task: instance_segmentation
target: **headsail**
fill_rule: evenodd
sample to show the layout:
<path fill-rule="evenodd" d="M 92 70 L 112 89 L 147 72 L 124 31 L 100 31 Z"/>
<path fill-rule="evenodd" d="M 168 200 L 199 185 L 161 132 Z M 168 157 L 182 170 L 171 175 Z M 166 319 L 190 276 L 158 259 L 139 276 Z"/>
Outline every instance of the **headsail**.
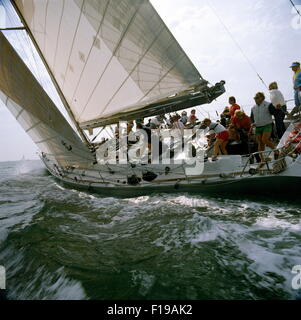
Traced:
<path fill-rule="evenodd" d="M 48 65 L 67 101 L 76 119 L 82 126 L 94 120 L 99 120 L 132 110 L 134 104 L 142 109 L 144 101 L 158 97 L 166 97 L 172 93 L 182 91 L 192 86 L 202 83 L 202 79 L 199 73 L 179 45 L 153 7 L 148 0 L 122 0 L 118 1 L 110 0 L 52 0 L 48 1 L 32 0 L 14 0 L 15 4 L 26 22 L 38 45 Z"/>
<path fill-rule="evenodd" d="M 17 54 L 4 35 L 0 31 L 0 98 L 6 105 L 24 129 L 45 155 L 56 160 L 58 164 L 65 166 L 80 165 L 84 167 L 90 165 L 95 161 L 93 156 L 87 146 L 83 143 L 75 132 L 59 111 L 22 60 Z"/>

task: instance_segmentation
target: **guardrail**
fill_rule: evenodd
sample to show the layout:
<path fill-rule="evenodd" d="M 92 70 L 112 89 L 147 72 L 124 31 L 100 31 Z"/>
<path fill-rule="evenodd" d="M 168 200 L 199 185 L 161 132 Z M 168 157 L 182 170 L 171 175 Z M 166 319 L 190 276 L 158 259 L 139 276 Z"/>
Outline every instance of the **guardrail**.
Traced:
<path fill-rule="evenodd" d="M 299 130 L 299 131 L 294 137 L 290 138 L 291 141 L 287 144 L 279 148 L 263 151 L 256 152 L 249 155 L 247 155 L 248 159 L 245 165 L 241 174 L 241 176 L 245 173 L 246 169 L 251 162 L 255 157 L 257 155 L 261 156 L 260 157 L 265 159 L 267 161 L 262 161 L 267 167 L 268 170 L 271 171 L 270 166 L 268 166 L 283 160 L 289 153 L 293 153 L 301 144 L 301 141 L 296 144 L 291 150 L 288 146 L 292 146 L 294 140 L 300 136 L 301 136 L 301 130 Z M 279 155 L 277 159 L 271 160 L 270 159 L 271 154 L 276 151 L 278 151 Z"/>

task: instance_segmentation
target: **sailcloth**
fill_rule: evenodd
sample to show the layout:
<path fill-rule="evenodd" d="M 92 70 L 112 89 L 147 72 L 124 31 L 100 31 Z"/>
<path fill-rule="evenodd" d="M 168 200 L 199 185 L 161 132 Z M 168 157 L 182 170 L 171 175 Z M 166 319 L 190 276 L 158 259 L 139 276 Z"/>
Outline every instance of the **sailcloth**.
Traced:
<path fill-rule="evenodd" d="M 67 166 L 80 165 L 83 167 L 89 167 L 95 161 L 93 156 L 87 146 L 83 143 L 75 132 L 59 111 L 25 64 L 15 51 L 4 35 L 0 31 L 0 98 L 19 122 L 23 128 L 36 144 L 46 157 L 50 159 L 55 159 L 56 163 L 62 166 Z"/>
<path fill-rule="evenodd" d="M 49 0 L 45 1 L 37 0 L 14 0 L 15 4 L 29 28 L 72 111 L 77 122 L 83 126 L 90 121 L 107 118 L 116 114 L 126 112 L 135 105 L 152 98 L 166 96 L 172 93 L 184 90 L 203 81 L 201 76 L 173 36 L 148 0 Z"/>

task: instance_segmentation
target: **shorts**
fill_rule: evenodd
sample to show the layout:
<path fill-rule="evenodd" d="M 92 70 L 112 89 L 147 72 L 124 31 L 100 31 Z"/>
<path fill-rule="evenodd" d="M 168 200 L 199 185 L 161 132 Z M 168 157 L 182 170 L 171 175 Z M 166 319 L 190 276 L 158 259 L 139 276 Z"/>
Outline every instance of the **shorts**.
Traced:
<path fill-rule="evenodd" d="M 257 135 L 261 135 L 265 133 L 271 133 L 273 131 L 273 127 L 272 124 L 268 124 L 268 125 L 260 127 L 256 127 L 256 129 L 255 134 Z"/>
<path fill-rule="evenodd" d="M 229 133 L 226 129 L 225 131 L 223 131 L 217 134 L 216 137 L 216 138 L 221 140 L 228 141 L 229 139 Z"/>

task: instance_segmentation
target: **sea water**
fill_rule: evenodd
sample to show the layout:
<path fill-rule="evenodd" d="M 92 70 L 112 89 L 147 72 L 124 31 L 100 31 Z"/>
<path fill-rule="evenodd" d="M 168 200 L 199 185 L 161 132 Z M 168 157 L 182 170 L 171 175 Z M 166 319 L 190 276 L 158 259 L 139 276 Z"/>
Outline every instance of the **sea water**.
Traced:
<path fill-rule="evenodd" d="M 47 174 L 41 162 L 37 161 L 0 162 L 0 263 L 6 270 L 6 295 L 8 299 L 300 299 L 301 291 L 293 288 L 292 281 L 296 275 L 292 273 L 293 266 L 301 265 L 301 203 L 276 198 L 250 198 L 231 194 L 218 197 L 185 193 L 163 194 L 153 194 L 141 197 L 118 198 L 113 191 L 110 197 L 78 190 L 60 185 L 54 178 Z"/>

